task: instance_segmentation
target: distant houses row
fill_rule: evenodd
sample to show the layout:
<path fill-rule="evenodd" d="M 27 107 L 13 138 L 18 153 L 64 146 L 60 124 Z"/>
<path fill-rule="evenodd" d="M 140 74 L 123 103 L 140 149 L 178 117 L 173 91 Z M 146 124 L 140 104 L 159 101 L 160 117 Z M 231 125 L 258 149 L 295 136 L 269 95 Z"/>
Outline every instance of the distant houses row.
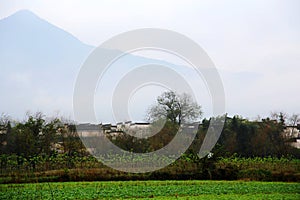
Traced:
<path fill-rule="evenodd" d="M 141 138 L 150 134 L 151 130 L 150 131 L 151 124 L 143 122 L 144 123 L 127 121 L 128 122 L 123 122 L 115 124 L 116 125 L 110 124 L 88 124 L 90 123 L 77 125 L 77 132 L 80 137 L 90 137 L 105 136 L 109 136 L 113 139 L 120 135 L 127 134 Z M 284 138 L 288 139 L 289 143 L 296 148 L 300 148 L 300 124 L 296 126 L 285 126 L 283 133 Z M 198 130 L 199 123 L 195 123 L 191 124 L 184 128 L 191 130 Z"/>
<path fill-rule="evenodd" d="M 300 124 L 296 125 L 298 126 L 286 126 L 283 133 L 285 138 L 290 140 L 290 145 L 292 146 L 300 149 Z"/>
<path fill-rule="evenodd" d="M 78 135 L 82 137 L 87 137 L 105 135 L 109 135 L 113 137 L 119 135 L 121 135 L 130 131 L 132 133 L 138 137 L 140 137 L 150 131 L 149 129 L 150 127 L 150 123 L 140 122 L 136 122 L 126 121 L 128 122 L 123 122 L 115 124 L 116 125 L 110 124 L 88 124 L 90 123 L 84 124 L 80 124 L 76 126 Z"/>

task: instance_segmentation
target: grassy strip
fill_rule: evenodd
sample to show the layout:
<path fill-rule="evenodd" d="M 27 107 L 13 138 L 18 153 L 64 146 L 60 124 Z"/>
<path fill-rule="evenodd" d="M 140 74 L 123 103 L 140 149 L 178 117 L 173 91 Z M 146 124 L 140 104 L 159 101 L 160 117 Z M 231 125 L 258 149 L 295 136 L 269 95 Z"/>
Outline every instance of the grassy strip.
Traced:
<path fill-rule="evenodd" d="M 235 198 L 246 199 L 282 199 L 283 197 L 286 199 L 299 199 L 300 195 L 300 183 L 266 182 L 254 182 L 232 181 L 117 181 L 115 182 L 77 182 L 55 183 L 23 184 L 7 184 L 0 185 L 0 191 L 1 199 L 79 199 L 95 199 L 146 198 L 154 198 L 165 199 L 174 198 L 205 199 L 210 198 L 214 199 L 218 198 L 225 199 Z"/>

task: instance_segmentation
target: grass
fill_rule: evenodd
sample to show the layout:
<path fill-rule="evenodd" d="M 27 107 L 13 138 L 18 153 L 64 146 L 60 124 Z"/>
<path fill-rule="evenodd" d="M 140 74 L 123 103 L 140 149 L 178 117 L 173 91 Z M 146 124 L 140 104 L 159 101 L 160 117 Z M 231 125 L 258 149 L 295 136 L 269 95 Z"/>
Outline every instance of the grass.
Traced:
<path fill-rule="evenodd" d="M 300 199 L 300 183 L 266 182 L 256 182 L 234 181 L 117 181 L 115 182 L 69 182 L 22 184 L 4 184 L 0 185 L 0 195 L 1 199 L 87 199 L 133 199 L 140 198 L 151 199 L 155 198 L 160 199 Z"/>

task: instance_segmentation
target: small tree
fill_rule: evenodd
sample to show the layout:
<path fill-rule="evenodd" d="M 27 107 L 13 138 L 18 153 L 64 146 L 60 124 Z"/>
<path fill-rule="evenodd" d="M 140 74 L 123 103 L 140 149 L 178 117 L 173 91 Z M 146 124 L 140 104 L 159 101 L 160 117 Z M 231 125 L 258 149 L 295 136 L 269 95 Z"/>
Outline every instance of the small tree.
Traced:
<path fill-rule="evenodd" d="M 77 153 L 83 153 L 85 152 L 85 148 L 76 130 L 76 125 L 74 124 L 66 124 L 65 127 L 61 128 L 60 131 L 60 141 L 62 145 L 64 153 L 65 153 L 69 156 L 72 156 Z"/>
<path fill-rule="evenodd" d="M 26 158 L 30 158 L 41 154 L 48 155 L 52 152 L 51 148 L 51 144 L 56 143 L 56 135 L 60 126 L 60 122 L 58 119 L 54 119 L 48 122 L 45 118 L 42 113 L 37 113 L 34 116 L 30 114 L 25 122 L 19 122 L 14 126 L 9 128 L 7 132 L 7 146 L 6 144 L 7 153 L 12 153 L 23 156 Z"/>
<path fill-rule="evenodd" d="M 5 114 L 2 113 L 0 117 L 0 154 L 7 153 L 7 140 L 11 138 L 8 137 L 11 136 L 11 124 L 10 120 L 11 120 L 9 116 Z"/>
<path fill-rule="evenodd" d="M 294 136 L 294 134 L 296 130 L 297 129 L 300 122 L 300 118 L 299 114 L 294 114 L 288 118 L 288 122 L 290 126 L 292 126 L 291 136 Z"/>

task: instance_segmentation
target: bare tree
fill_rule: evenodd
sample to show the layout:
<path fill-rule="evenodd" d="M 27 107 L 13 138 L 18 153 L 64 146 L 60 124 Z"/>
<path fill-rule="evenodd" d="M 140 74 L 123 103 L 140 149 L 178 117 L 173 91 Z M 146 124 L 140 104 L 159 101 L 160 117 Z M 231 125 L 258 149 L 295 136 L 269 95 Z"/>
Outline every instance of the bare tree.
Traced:
<path fill-rule="evenodd" d="M 192 97 L 188 94 L 184 93 L 180 95 L 172 91 L 167 91 L 169 92 L 165 92 L 157 98 L 157 104 L 153 105 L 149 110 L 148 116 L 148 120 L 154 122 L 152 121 L 157 121 L 161 119 L 165 119 L 168 120 L 173 123 L 179 125 L 184 122 L 191 122 L 194 120 L 198 119 L 202 115 L 201 106 L 198 105 L 197 102 L 193 101 Z"/>
<path fill-rule="evenodd" d="M 297 128 L 297 126 L 300 122 L 300 118 L 299 114 L 294 114 L 288 118 L 288 122 L 292 129 L 291 132 L 291 136 L 294 136 L 294 134 Z"/>
<path fill-rule="evenodd" d="M 293 126 L 297 126 L 298 123 L 299 125 L 300 121 L 300 117 L 299 114 L 294 114 L 288 118 L 288 121 L 289 125 Z"/>
<path fill-rule="evenodd" d="M 273 111 L 275 112 L 271 112 L 271 119 L 274 120 L 276 120 L 279 124 L 280 122 L 282 126 L 284 126 L 288 115 L 284 112 L 280 111 L 280 112 Z"/>
<path fill-rule="evenodd" d="M 2 113 L 0 117 L 0 126 L 6 126 L 11 120 L 11 119 L 7 114 L 3 113 Z"/>

